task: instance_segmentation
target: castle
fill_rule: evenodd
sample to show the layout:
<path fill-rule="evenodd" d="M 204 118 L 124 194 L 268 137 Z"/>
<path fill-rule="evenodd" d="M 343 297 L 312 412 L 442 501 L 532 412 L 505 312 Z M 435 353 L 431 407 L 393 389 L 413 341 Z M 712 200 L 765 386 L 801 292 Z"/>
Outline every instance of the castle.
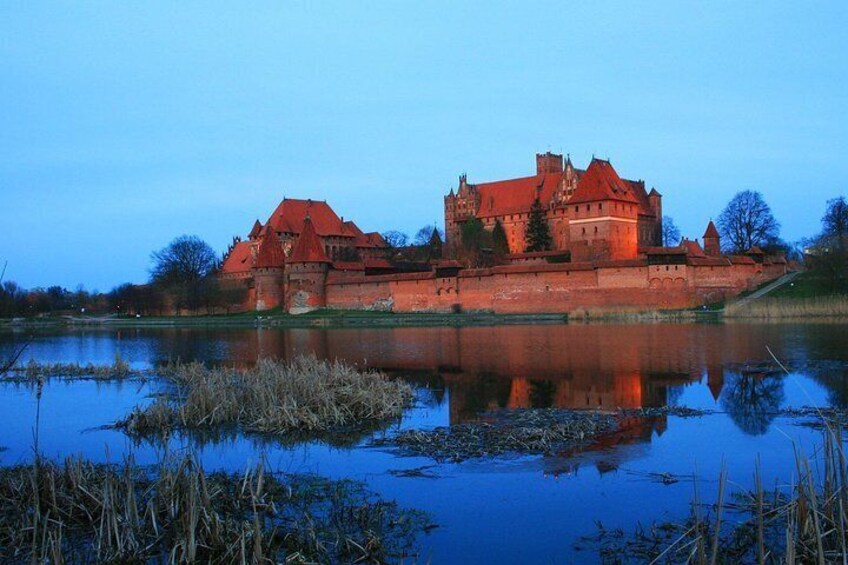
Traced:
<path fill-rule="evenodd" d="M 464 174 L 444 199 L 445 221 L 445 256 L 413 264 L 400 259 L 378 232 L 364 233 L 352 222 L 339 217 L 325 201 L 284 199 L 264 224 L 256 220 L 246 241 L 236 241 L 226 255 L 219 274 L 222 285 L 245 290 L 244 309 L 265 310 L 279 307 L 294 314 L 321 308 L 382 310 L 400 312 L 494 311 L 499 313 L 570 312 L 600 309 L 633 310 L 684 308 L 720 301 L 786 273 L 787 263 L 782 256 L 769 257 L 756 247 L 741 255 L 721 255 L 720 235 L 711 220 L 703 236 L 703 244 L 685 239 L 675 246 L 662 246 L 662 197 L 656 189 L 646 190 L 644 181 L 622 179 L 609 161 L 593 158 L 585 170 L 574 167 L 570 159 L 550 152 L 536 155 L 536 175 L 472 185 Z M 507 251 L 486 267 L 475 267 L 458 260 L 463 224 L 474 218 L 491 234 L 499 225 L 506 239 Z M 550 240 L 546 250 L 528 251 L 529 227 L 534 216 L 546 225 Z"/>
<path fill-rule="evenodd" d="M 534 202 L 542 206 L 553 245 L 552 250 L 570 251 L 572 261 L 602 259 L 630 259 L 638 257 L 639 249 L 662 244 L 662 197 L 656 189 L 646 192 L 644 181 L 623 180 L 608 161 L 593 158 L 586 170 L 576 169 L 569 158 L 563 163 L 563 155 L 548 153 L 536 155 L 536 172 L 534 176 L 477 184 L 468 183 L 466 175 L 459 176 L 458 191 L 451 190 L 444 200 L 446 237 L 448 249 L 456 249 L 461 226 L 471 216 L 477 217 L 490 232 L 498 222 L 506 233 L 509 251 L 513 254 L 526 252 L 526 229 Z"/>

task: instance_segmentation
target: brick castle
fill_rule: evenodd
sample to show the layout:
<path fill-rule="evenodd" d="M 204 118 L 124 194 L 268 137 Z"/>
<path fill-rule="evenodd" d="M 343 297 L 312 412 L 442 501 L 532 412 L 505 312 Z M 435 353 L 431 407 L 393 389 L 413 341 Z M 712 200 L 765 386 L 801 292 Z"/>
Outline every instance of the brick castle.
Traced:
<path fill-rule="evenodd" d="M 352 222 L 339 217 L 325 201 L 284 199 L 263 225 L 257 219 L 246 241 L 237 241 L 226 254 L 220 273 L 222 284 L 247 289 L 244 308 L 262 310 L 280 307 L 295 314 L 319 308 L 364 309 L 409 312 L 492 311 L 502 313 L 565 312 L 601 309 L 631 310 L 691 307 L 723 300 L 786 273 L 787 265 L 784 257 L 769 257 L 756 247 L 741 255 L 722 255 L 719 233 L 710 221 L 700 245 L 697 240 L 682 240 L 678 246 L 662 247 L 662 197 L 656 189 L 646 190 L 644 181 L 622 179 L 609 161 L 593 158 L 585 170 L 574 167 L 570 159 L 550 152 L 536 155 L 536 175 L 513 179 L 473 184 L 464 175 L 444 199 L 445 223 L 444 257 L 410 263 L 377 233 L 364 233 Z M 499 224 L 506 236 L 507 251 L 491 267 L 473 268 L 456 259 L 462 225 L 475 216 L 490 233 Z M 541 208 L 552 245 L 546 250 L 526 253 L 529 223 L 534 205 Z"/>

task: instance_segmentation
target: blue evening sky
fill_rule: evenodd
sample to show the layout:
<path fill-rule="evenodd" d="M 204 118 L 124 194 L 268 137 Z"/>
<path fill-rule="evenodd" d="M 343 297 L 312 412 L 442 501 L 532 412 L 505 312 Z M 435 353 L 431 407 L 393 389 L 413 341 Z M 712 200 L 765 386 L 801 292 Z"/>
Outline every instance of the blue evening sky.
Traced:
<path fill-rule="evenodd" d="M 697 237 L 737 190 L 761 190 L 791 241 L 816 232 L 827 199 L 845 193 L 848 182 L 848 78 L 848 2 L 609 2 L 605 3 L 309 2 L 230 3 L 208 2 L 6 2 L 0 3 L 0 262 L 10 262 L 6 276 L 27 287 L 57 284 L 106 290 L 124 281 L 144 282 L 151 253 L 182 233 L 197 234 L 222 252 L 234 234 L 246 235 L 256 217 L 264 222 L 282 196 L 326 199 L 340 215 L 355 220 L 365 231 L 395 229 L 411 232 L 443 217 L 442 198 L 463 171 L 472 182 L 533 175 L 535 151 L 563 151 L 584 168 L 593 154 L 609 159 L 623 177 L 644 179 L 663 194 L 665 210 L 689 237 Z"/>

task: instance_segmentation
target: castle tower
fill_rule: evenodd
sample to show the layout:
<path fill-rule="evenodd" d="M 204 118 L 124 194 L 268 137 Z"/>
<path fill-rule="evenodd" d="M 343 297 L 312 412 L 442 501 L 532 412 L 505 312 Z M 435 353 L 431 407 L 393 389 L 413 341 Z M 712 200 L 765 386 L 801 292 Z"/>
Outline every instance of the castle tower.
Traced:
<path fill-rule="evenodd" d="M 298 314 L 305 313 L 326 306 L 326 282 L 328 270 L 331 263 L 327 256 L 308 213 L 304 220 L 302 230 L 285 264 L 286 307 L 291 314 Z"/>
<path fill-rule="evenodd" d="M 663 216 L 662 205 L 662 195 L 653 187 L 648 196 L 649 205 L 654 214 L 656 219 L 652 236 L 653 240 L 651 244 L 655 246 L 663 246 L 663 234 L 662 220 Z"/>
<path fill-rule="evenodd" d="M 707 256 L 720 256 L 720 235 L 711 219 L 703 236 L 704 246 L 704 251 Z"/>
<path fill-rule="evenodd" d="M 280 240 L 275 231 L 268 226 L 260 240 L 253 272 L 256 302 L 256 310 L 266 310 L 280 306 L 283 302 L 283 278 L 285 257 Z"/>
<path fill-rule="evenodd" d="M 560 154 L 554 154 L 549 151 L 544 154 L 536 154 L 536 159 L 537 175 L 554 174 L 563 174 L 563 156 Z"/>

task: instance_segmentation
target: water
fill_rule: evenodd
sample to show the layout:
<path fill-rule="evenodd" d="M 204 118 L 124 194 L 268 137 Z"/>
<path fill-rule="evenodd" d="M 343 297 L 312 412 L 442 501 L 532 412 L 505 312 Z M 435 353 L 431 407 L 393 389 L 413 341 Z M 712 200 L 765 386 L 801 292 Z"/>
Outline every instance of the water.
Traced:
<path fill-rule="evenodd" d="M 633 408 L 673 404 L 718 411 L 702 418 L 659 417 L 647 419 L 614 438 L 579 452 L 546 457 L 527 456 L 438 464 L 426 458 L 400 456 L 390 450 L 366 446 L 367 438 L 354 447 L 314 443 L 286 445 L 243 437 L 225 437 L 199 447 L 202 462 L 210 469 L 244 470 L 263 454 L 279 470 L 361 479 L 382 496 L 428 512 L 440 527 L 421 538 L 422 561 L 492 563 L 597 561 L 596 552 L 576 550 L 580 537 L 597 533 L 596 521 L 611 529 L 685 516 L 694 490 L 691 479 L 665 485 L 650 478 L 649 473 L 698 474 L 703 499 L 714 498 L 722 460 L 727 464 L 732 485 L 752 486 L 755 461 L 759 457 L 766 486 L 790 481 L 794 470 L 793 442 L 810 453 L 820 442 L 820 433 L 775 413 L 785 407 L 848 405 L 848 351 L 844 325 L 654 324 L 316 330 L 192 329 L 84 330 L 36 335 L 22 358 L 53 362 L 112 363 L 117 355 L 138 369 L 175 359 L 250 365 L 262 356 L 285 358 L 304 352 L 385 370 L 417 385 L 417 401 L 398 426 L 424 428 L 473 420 L 484 409 L 503 407 Z M 148 399 L 158 383 L 131 381 L 108 383 L 52 380 L 43 388 L 38 446 L 45 455 L 58 458 L 78 453 L 97 461 L 115 461 L 131 450 L 140 463 L 155 462 L 158 451 L 148 444 L 135 445 L 121 433 L 103 428 Z M 0 383 L 0 465 L 32 460 L 36 399 L 31 386 Z M 793 368 L 793 373 L 750 379 L 741 376 L 743 365 L 770 359 L 767 348 Z M 1 334 L 0 359 L 28 338 L 23 334 Z M 433 465 L 426 470 L 438 478 L 396 477 L 388 471 Z M 190 448 L 192 441 L 177 437 L 170 448 Z"/>

